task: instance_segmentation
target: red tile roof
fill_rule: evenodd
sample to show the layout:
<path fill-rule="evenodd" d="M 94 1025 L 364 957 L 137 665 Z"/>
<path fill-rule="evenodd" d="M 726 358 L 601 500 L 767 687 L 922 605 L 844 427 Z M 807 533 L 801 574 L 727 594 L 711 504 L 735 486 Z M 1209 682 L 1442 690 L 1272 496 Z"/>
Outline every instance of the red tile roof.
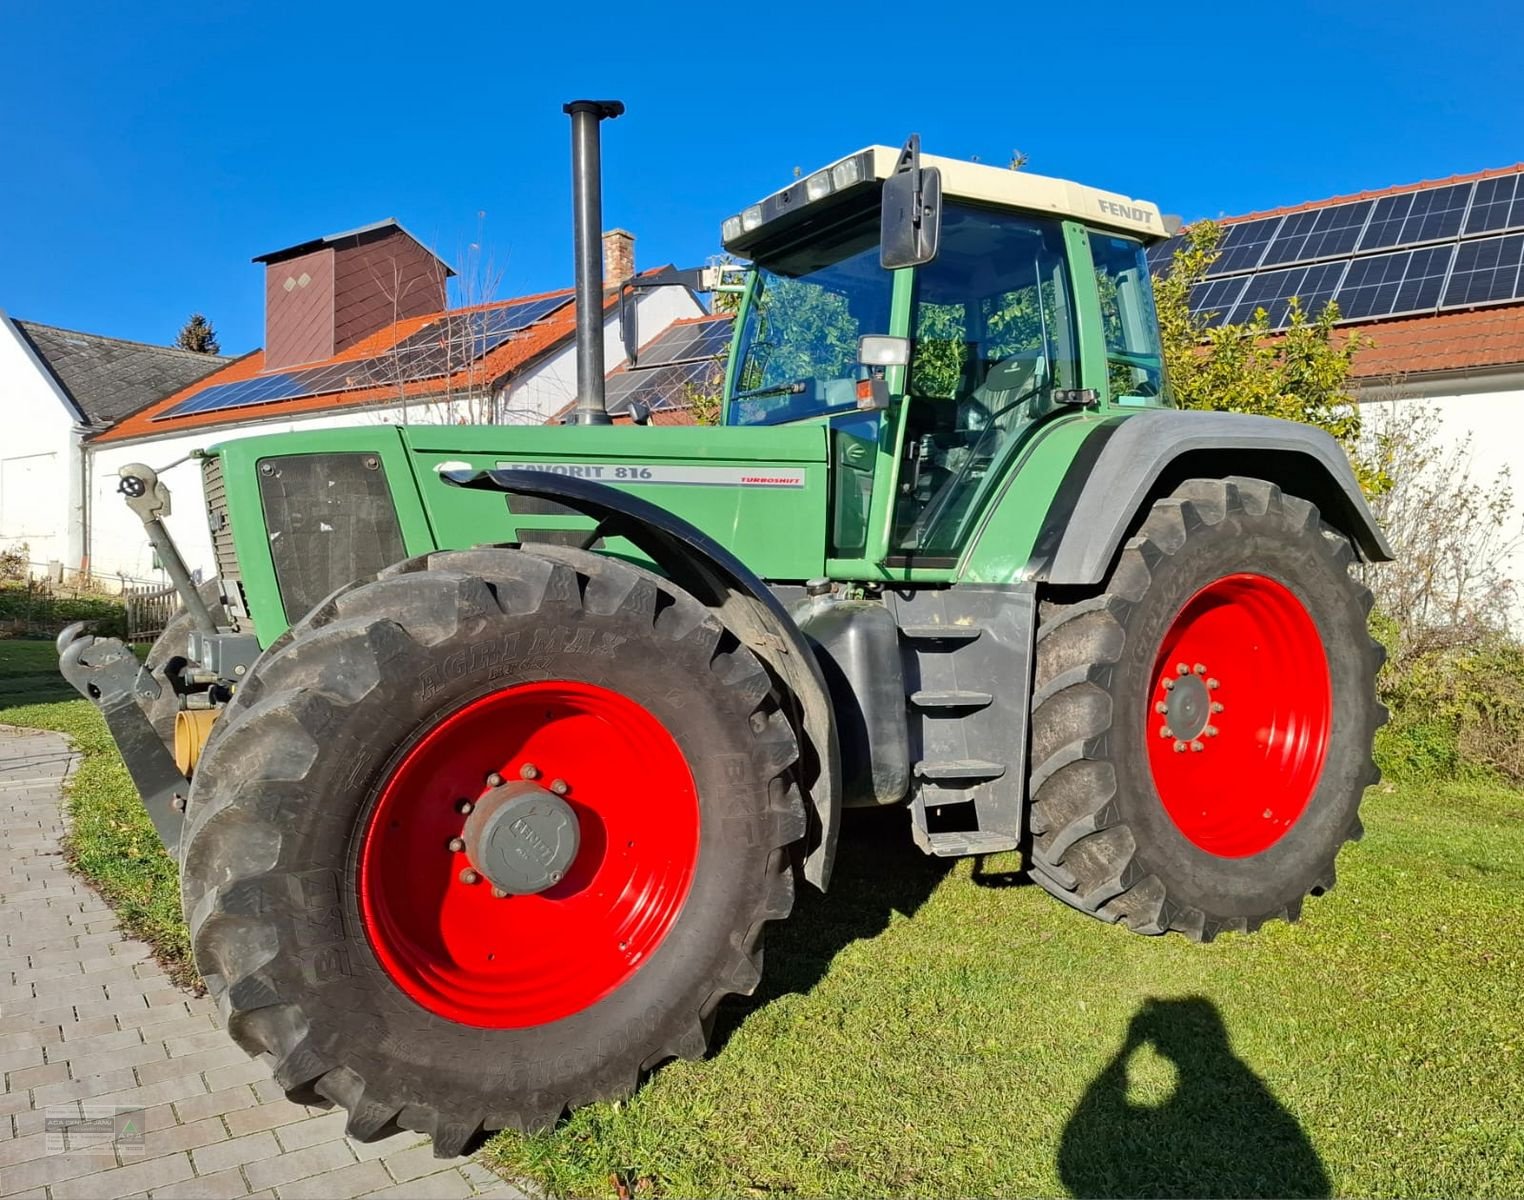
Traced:
<path fill-rule="evenodd" d="M 1373 199 L 1435 187 L 1471 182 L 1524 172 L 1524 162 L 1512 166 L 1489 169 L 1437 179 L 1398 185 L 1280 207 L 1221 219 L 1218 223 L 1226 225 L 1279 216 L 1316 209 L 1320 209 L 1360 200 Z"/>
<path fill-rule="evenodd" d="M 503 379 L 574 336 L 577 305 L 573 302 L 565 305 L 452 375 L 399 383 L 365 384 L 348 390 L 210 412 L 196 412 L 158 419 L 159 415 L 209 387 L 243 381 L 258 376 L 264 368 L 264 351 L 257 349 L 192 385 L 138 410 L 90 440 L 99 444 L 257 420 L 275 419 L 386 402 L 390 400 L 423 398 L 475 388 Z M 377 358 L 434 320 L 473 311 L 487 311 L 535 300 L 571 294 L 571 288 L 552 291 L 401 320 L 383 328 L 328 360 L 304 365 L 304 369 Z M 605 292 L 605 312 L 614 306 L 618 293 Z"/>
<path fill-rule="evenodd" d="M 1524 305 L 1509 305 L 1490 308 L 1421 315 L 1346 327 L 1363 333 L 1371 343 L 1357 353 L 1352 374 L 1362 382 L 1412 375 L 1473 370 L 1524 364 Z"/>

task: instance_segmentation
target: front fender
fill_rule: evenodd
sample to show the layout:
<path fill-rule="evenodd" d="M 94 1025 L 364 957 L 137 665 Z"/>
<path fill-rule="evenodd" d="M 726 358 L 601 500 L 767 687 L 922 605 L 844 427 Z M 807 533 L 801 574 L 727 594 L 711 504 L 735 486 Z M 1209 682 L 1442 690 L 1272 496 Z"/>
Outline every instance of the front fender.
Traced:
<path fill-rule="evenodd" d="M 716 610 L 718 618 L 781 679 L 799 705 L 798 720 L 804 739 L 805 788 L 814 811 L 804 865 L 805 878 L 823 891 L 829 882 L 840 825 L 842 767 L 834 717 L 824 676 L 811 648 L 783 605 L 754 573 L 726 548 L 689 523 L 654 504 L 601 483 L 565 475 L 523 470 L 464 471 L 440 471 L 442 480 L 456 487 L 538 497 L 559 503 L 599 522 L 588 537 L 622 537 L 640 549 L 673 581 Z"/>
<path fill-rule="evenodd" d="M 1261 478 L 1317 505 L 1324 518 L 1352 540 L 1366 561 L 1390 561 L 1393 553 L 1367 504 L 1346 454 L 1331 435 L 1315 427 L 1279 419 L 1224 412 L 1158 410 L 1097 427 L 1086 440 L 1049 507 L 1037 544 L 1041 549 L 1031 564 L 1031 578 L 1055 585 L 1093 585 L 1102 582 L 1123 541 L 1149 505 L 1186 478 L 1243 475 Z"/>

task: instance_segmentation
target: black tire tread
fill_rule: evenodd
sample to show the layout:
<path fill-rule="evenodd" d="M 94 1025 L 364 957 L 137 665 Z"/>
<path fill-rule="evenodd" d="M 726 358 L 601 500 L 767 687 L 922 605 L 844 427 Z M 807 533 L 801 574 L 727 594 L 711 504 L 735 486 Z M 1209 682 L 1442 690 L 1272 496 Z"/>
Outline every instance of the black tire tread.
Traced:
<path fill-rule="evenodd" d="M 1070 604 L 1043 603 L 1038 630 L 1033 716 L 1029 875 L 1061 901 L 1106 922 L 1121 922 L 1138 933 L 1178 932 L 1195 941 L 1209 941 L 1223 931 L 1251 932 L 1270 920 L 1298 920 L 1300 902 L 1251 918 L 1226 918 L 1172 902 L 1161 879 L 1135 868 L 1133 836 L 1116 811 L 1117 777 L 1106 755 L 1113 708 L 1103 682 L 1123 654 L 1128 609 L 1146 593 L 1155 568 L 1182 547 L 1192 530 L 1217 524 L 1239 509 L 1253 516 L 1280 513 L 1290 531 L 1321 528 L 1323 549 L 1342 570 L 1355 561 L 1348 538 L 1322 521 L 1315 506 L 1261 479 L 1233 478 L 1187 480 L 1170 497 L 1157 501 L 1123 550 L 1105 592 Z M 1312 894 L 1320 894 L 1334 886 L 1336 844 Z M 1385 658 L 1384 648 L 1370 638 L 1367 653 L 1372 677 Z M 1375 702 L 1365 745 L 1369 748 L 1387 710 Z M 1368 786 L 1380 778 L 1368 749 L 1362 776 Z M 1356 815 L 1340 843 L 1359 839 L 1363 830 Z M 1371 608 L 1370 592 L 1351 577 L 1365 612 Z"/>
<path fill-rule="evenodd" d="M 630 1095 L 644 1073 L 670 1058 L 699 1058 L 707 1051 L 707 1029 L 720 1002 L 729 994 L 752 994 L 760 980 L 762 931 L 767 922 L 787 918 L 794 901 L 793 853 L 807 832 L 804 799 L 794 776 L 799 744 L 767 671 L 699 602 L 653 573 L 585 551 L 539 546 L 512 551 L 493 549 L 438 552 L 396 564 L 359 595 L 360 583 L 342 589 L 271 646 L 218 724 L 197 779 L 224 777 L 223 786 L 194 791 L 183 838 L 182 897 L 198 964 L 235 1040 L 252 1055 L 266 1056 L 280 1085 L 299 1102 L 336 1104 L 349 1112 L 346 1131 L 361 1141 L 381 1137 L 400 1127 L 430 1135 L 441 1157 L 458 1155 L 482 1130 L 546 1128 L 572 1106 Z M 675 653 L 690 657 L 752 705 L 751 731 L 775 774 L 769 792 L 767 882 L 757 909 L 739 919 L 730 960 L 683 1028 L 660 1044 L 638 1048 L 611 1081 L 587 1094 L 528 1095 L 458 1110 L 407 1103 L 366 1081 L 364 1062 L 329 1063 L 312 1051 L 298 1002 L 285 998 L 263 970 L 277 950 L 277 937 L 260 919 L 258 878 L 279 857 L 279 825 L 249 814 L 243 778 L 289 780 L 290 803 L 301 803 L 300 782 L 321 750 L 317 736 L 336 707 L 352 704 L 379 683 L 397 640 L 435 641 L 452 633 L 455 623 L 491 609 L 531 615 L 552 596 L 604 613 L 620 608 L 644 614 Z M 263 789 L 282 803 L 279 784 Z"/>

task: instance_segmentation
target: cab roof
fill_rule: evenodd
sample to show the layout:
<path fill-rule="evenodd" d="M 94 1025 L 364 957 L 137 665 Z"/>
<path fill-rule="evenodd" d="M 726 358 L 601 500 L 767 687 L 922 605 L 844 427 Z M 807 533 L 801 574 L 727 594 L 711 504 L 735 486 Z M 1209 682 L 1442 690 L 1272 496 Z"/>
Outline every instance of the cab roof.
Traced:
<path fill-rule="evenodd" d="M 1122 231 L 1153 242 L 1168 235 L 1161 212 L 1154 203 L 1060 179 L 923 153 L 919 165 L 939 169 L 944 199 L 960 199 L 1075 219 L 1095 226 Z M 884 145 L 872 145 L 847 156 L 780 189 L 725 223 L 725 249 L 742 253 L 767 238 L 780 218 L 802 215 L 816 205 L 824 206 L 894 174 L 902 152 Z M 808 185 L 823 178 L 832 181 L 829 191 L 812 196 Z M 738 233 L 742 220 L 755 212 L 757 220 Z"/>

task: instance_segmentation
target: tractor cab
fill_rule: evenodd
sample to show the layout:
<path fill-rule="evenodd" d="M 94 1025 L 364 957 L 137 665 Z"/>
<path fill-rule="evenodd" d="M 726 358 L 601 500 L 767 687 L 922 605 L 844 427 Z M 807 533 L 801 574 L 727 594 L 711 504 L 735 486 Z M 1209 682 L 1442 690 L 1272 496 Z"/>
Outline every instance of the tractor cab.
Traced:
<path fill-rule="evenodd" d="M 835 479 L 829 537 L 831 557 L 899 567 L 952 568 L 1006 468 L 1046 423 L 1067 415 L 1101 419 L 1115 409 L 1170 405 L 1144 248 L 1165 234 L 1164 220 L 1150 204 L 1051 179 L 920 154 L 913 141 L 902 152 L 876 146 L 846 157 L 724 222 L 726 250 L 751 257 L 754 266 L 742 301 L 723 416 L 727 426 L 762 426 L 823 420 L 830 428 Z"/>

